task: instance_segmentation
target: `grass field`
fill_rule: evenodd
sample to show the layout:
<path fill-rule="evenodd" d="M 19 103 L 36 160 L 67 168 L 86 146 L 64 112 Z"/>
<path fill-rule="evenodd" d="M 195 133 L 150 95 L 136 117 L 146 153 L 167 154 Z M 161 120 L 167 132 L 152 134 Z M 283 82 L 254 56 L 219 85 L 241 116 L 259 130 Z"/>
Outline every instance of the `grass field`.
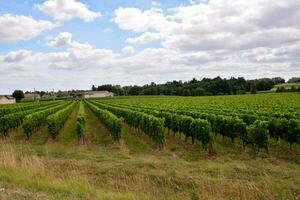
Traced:
<path fill-rule="evenodd" d="M 216 137 L 213 150 L 204 152 L 199 142 L 192 146 L 191 141 L 186 142 L 180 135 L 168 134 L 165 147 L 160 149 L 146 136 L 140 134 L 128 125 L 123 126 L 122 139 L 118 142 L 113 141 L 109 132 L 94 115 L 85 104 L 86 122 L 86 140 L 84 144 L 77 139 L 74 125 L 78 109 L 78 105 L 73 111 L 61 130 L 58 137 L 54 140 L 48 136 L 47 127 L 41 127 L 27 142 L 21 128 L 16 129 L 10 134 L 10 138 L 1 141 L 0 150 L 0 199 L 14 199 L 18 200 L 29 199 L 135 199 L 184 199 L 188 200 L 205 199 L 300 199 L 300 150 L 299 145 L 290 150 L 288 144 L 282 141 L 278 142 L 271 140 L 270 155 L 262 151 L 256 155 L 250 148 L 243 150 L 241 142 L 237 141 L 233 144 L 229 138 Z"/>

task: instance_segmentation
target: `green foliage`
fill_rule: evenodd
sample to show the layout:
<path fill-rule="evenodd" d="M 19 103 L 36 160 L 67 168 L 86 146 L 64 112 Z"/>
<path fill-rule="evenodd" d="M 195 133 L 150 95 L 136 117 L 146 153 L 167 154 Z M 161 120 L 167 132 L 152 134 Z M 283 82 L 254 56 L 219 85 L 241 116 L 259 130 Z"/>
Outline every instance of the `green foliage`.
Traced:
<path fill-rule="evenodd" d="M 246 130 L 247 126 L 252 125 L 257 120 L 268 122 L 268 129 L 271 137 L 284 140 L 290 142 L 290 132 L 294 132 L 292 126 L 289 126 L 290 120 L 294 120 L 299 121 L 300 117 L 299 111 L 300 107 L 299 95 L 295 94 L 263 94 L 254 96 L 246 95 L 237 97 L 233 96 L 191 98 L 185 97 L 145 97 L 117 99 L 106 101 L 101 101 L 101 103 L 115 107 L 128 109 L 146 113 L 165 119 L 165 127 L 174 132 L 183 132 L 187 137 L 191 137 L 187 131 L 183 131 L 184 124 L 182 120 L 184 116 L 188 116 L 194 119 L 205 119 L 210 122 L 211 126 L 213 132 L 218 133 L 233 140 L 238 137 L 243 141 L 243 145 L 250 144 L 248 134 Z M 282 81 L 280 78 L 278 81 Z"/>
<path fill-rule="evenodd" d="M 268 123 L 264 121 L 257 120 L 254 124 L 250 125 L 247 129 L 249 139 L 248 141 L 252 144 L 253 148 L 258 150 L 258 152 L 260 148 L 264 148 L 268 151 L 269 136 L 267 126 L 268 128 Z"/>
<path fill-rule="evenodd" d="M 160 145 L 163 145 L 165 141 L 164 128 L 164 119 L 156 117 L 152 115 L 146 114 L 142 112 L 135 111 L 128 109 L 115 107 L 107 105 L 93 101 L 92 103 L 98 107 L 104 109 L 108 110 L 118 116 L 124 118 L 125 122 L 134 127 L 140 130 L 145 133 L 157 143 Z"/>
<path fill-rule="evenodd" d="M 292 78 L 288 80 L 288 83 L 300 83 L 300 77 L 292 77 Z"/>
<path fill-rule="evenodd" d="M 65 103 L 64 103 L 38 112 L 33 113 L 25 117 L 24 121 L 22 126 L 25 134 L 26 134 L 27 138 L 28 140 L 30 136 L 36 129 L 37 129 L 43 125 L 46 124 L 48 116 L 60 110 L 73 102 L 70 101 Z"/>
<path fill-rule="evenodd" d="M 292 147 L 292 144 L 300 144 L 300 121 L 298 120 L 297 120 L 291 119 L 293 120 L 289 120 L 288 127 L 288 131 L 286 135 L 285 136 L 285 140 L 289 142 L 290 143 L 290 147 Z"/>
<path fill-rule="evenodd" d="M 121 133 L 122 129 L 123 120 L 122 118 L 118 118 L 117 116 L 107 110 L 103 109 L 102 109 L 93 104 L 89 102 L 86 102 L 86 103 L 100 121 L 107 127 L 111 134 L 113 139 L 118 141 L 121 137 Z"/>
<path fill-rule="evenodd" d="M 30 106 L 26 106 L 24 109 L 22 106 L 18 106 L 18 109 L 16 109 L 21 111 L 17 112 L 14 112 L 10 114 L 4 115 L 4 116 L 0 118 L 0 133 L 4 135 L 5 136 L 7 136 L 10 131 L 15 128 L 19 127 L 22 123 L 24 119 L 27 115 L 33 114 L 33 113 L 41 111 L 54 106 L 55 105 L 59 103 L 60 102 L 49 102 L 51 103 L 35 104 Z"/>
<path fill-rule="evenodd" d="M 15 90 L 12 95 L 16 100 L 17 101 L 19 101 L 24 98 L 24 92 L 21 90 Z"/>
<path fill-rule="evenodd" d="M 62 109 L 47 117 L 48 131 L 50 135 L 54 138 L 55 138 L 61 128 L 64 124 L 70 114 L 76 105 L 76 102 L 72 102 L 71 104 Z"/>
<path fill-rule="evenodd" d="M 76 125 L 76 131 L 79 138 L 80 138 L 84 137 L 85 133 L 86 116 L 84 110 L 84 106 L 82 102 L 79 103 L 79 108 L 77 116 Z"/>
<path fill-rule="evenodd" d="M 200 119 L 194 119 L 191 124 L 190 126 L 192 137 L 197 139 L 202 142 L 203 149 L 207 150 L 208 145 L 213 143 L 213 137 L 211 133 L 211 127 L 210 123 L 206 120 Z"/>
<path fill-rule="evenodd" d="M 0 117 L 2 117 L 8 114 L 16 113 L 17 112 L 24 111 L 40 107 L 41 106 L 49 104 L 49 102 L 43 102 L 39 103 L 35 102 L 36 103 L 25 103 L 15 104 L 8 106 L 4 107 L 0 107 Z"/>
<path fill-rule="evenodd" d="M 175 80 L 171 82 L 167 82 L 163 84 L 157 84 L 153 82 L 151 84 L 147 84 L 143 86 L 127 86 L 121 87 L 118 85 L 103 85 L 96 87 L 93 84 L 92 91 L 101 90 L 106 90 L 112 92 L 118 96 L 125 95 L 130 95 L 134 96 L 139 95 L 168 95 L 187 96 L 220 95 L 245 94 L 247 90 L 254 94 L 258 91 L 266 91 L 272 89 L 273 86 L 277 84 L 285 83 L 285 80 L 279 77 L 271 78 L 263 78 L 252 80 L 246 80 L 242 77 L 234 78 L 233 76 L 229 79 L 218 77 L 212 78 L 203 78 L 202 80 L 198 80 L 195 78 L 189 81 L 184 82 Z"/>

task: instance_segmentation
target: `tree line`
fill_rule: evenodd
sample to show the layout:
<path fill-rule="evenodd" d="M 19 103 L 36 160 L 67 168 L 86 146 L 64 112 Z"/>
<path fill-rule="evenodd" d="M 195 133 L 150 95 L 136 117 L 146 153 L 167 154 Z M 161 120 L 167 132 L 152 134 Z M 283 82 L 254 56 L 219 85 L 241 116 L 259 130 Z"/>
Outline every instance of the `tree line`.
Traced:
<path fill-rule="evenodd" d="M 252 93 L 256 93 L 258 91 L 266 91 L 272 89 L 276 85 L 285 83 L 284 79 L 280 77 L 268 78 L 262 78 L 258 79 L 248 80 L 242 77 L 235 78 L 235 76 L 229 79 L 219 77 L 212 78 L 203 78 L 202 80 L 198 80 L 195 78 L 189 81 L 176 81 L 176 80 L 162 84 L 157 84 L 153 82 L 142 86 L 133 85 L 135 86 L 127 86 L 113 85 L 109 84 L 97 86 L 93 85 L 92 88 L 93 91 L 100 91 L 105 90 L 113 93 L 118 96 L 129 95 L 133 96 L 140 95 L 165 95 L 188 96 L 198 96 L 221 95 L 227 95 L 244 94 L 248 92 Z M 288 83 L 300 82 L 300 78 L 295 77 L 288 80 Z"/>

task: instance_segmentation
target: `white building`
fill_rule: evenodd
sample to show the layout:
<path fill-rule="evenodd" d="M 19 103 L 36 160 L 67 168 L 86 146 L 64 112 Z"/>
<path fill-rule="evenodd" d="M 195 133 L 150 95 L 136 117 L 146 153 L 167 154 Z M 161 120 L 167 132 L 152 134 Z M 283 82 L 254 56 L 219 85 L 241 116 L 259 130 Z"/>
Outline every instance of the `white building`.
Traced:
<path fill-rule="evenodd" d="M 87 91 L 89 92 L 84 92 L 83 95 L 84 98 L 96 98 L 111 97 L 115 95 L 111 92 L 105 91 Z"/>
<path fill-rule="evenodd" d="M 39 94 L 33 93 L 25 93 L 24 95 L 24 99 L 29 100 L 40 99 L 41 98 Z"/>
<path fill-rule="evenodd" d="M 7 95 L 0 95 L 0 104 L 12 104 L 16 103 L 16 99 L 14 97 Z"/>

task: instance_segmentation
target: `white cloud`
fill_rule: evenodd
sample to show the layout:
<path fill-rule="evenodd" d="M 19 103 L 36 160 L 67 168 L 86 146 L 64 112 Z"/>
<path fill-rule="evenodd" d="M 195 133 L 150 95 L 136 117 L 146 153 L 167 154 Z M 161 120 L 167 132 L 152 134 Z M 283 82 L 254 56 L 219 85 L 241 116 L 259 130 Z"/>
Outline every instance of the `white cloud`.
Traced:
<path fill-rule="evenodd" d="M 33 38 L 37 36 L 42 33 L 42 32 L 47 30 L 51 30 L 58 26 L 58 24 L 53 23 L 49 21 L 41 20 L 36 20 L 31 17 L 22 15 L 18 15 L 4 14 L 5 15 L 0 15 L 0 42 L 7 43 L 12 43 L 24 40 L 28 40 Z"/>
<path fill-rule="evenodd" d="M 132 46 L 125 46 L 122 50 L 123 54 L 128 55 L 132 54 L 136 51 L 135 50 Z"/>
<path fill-rule="evenodd" d="M 36 8 L 51 16 L 56 20 L 62 21 L 66 20 L 70 20 L 74 18 L 79 18 L 87 22 L 93 21 L 96 18 L 101 17 L 101 13 L 99 12 L 90 11 L 87 5 L 75 0 L 47 0 L 41 4 L 39 4 L 35 5 Z"/>
<path fill-rule="evenodd" d="M 146 32 L 141 35 L 141 36 L 133 38 L 128 38 L 126 41 L 126 43 L 131 44 L 144 44 L 157 40 L 159 40 L 161 37 L 160 33 Z"/>
<path fill-rule="evenodd" d="M 49 41 L 45 44 L 48 46 L 53 47 L 58 47 L 70 45 L 72 42 L 72 34 L 68 32 L 60 32 L 62 33 L 58 33 L 60 34 L 54 38 L 47 38 L 45 39 Z"/>
<path fill-rule="evenodd" d="M 243 76 L 247 78 L 253 78 L 269 76 L 281 76 L 285 78 L 300 73 L 300 68 L 294 66 L 290 60 L 284 60 L 268 62 L 257 62 L 250 54 L 246 55 L 237 55 L 233 54 L 229 51 L 222 50 L 201 52 L 184 52 L 163 48 L 147 48 L 135 54 L 118 54 L 109 49 L 104 49 L 94 48 L 91 44 L 73 41 L 67 46 L 66 51 L 45 53 L 38 52 L 34 53 L 24 50 L 17 52 L 11 52 L 5 55 L 0 55 L 0 85 L 5 87 L 0 87 L 0 92 L 11 90 L 15 88 L 30 89 L 38 86 L 45 90 L 53 88 L 57 89 L 88 88 L 93 84 L 102 84 L 106 83 L 115 84 L 141 84 L 150 83 L 151 81 L 162 82 L 173 80 L 187 80 L 193 77 L 200 78 L 206 76 L 210 77 L 220 75 L 224 77 L 239 76 Z M 294 47 L 290 47 L 286 46 L 274 51 L 274 54 L 290 54 Z M 254 56 L 265 52 L 260 50 Z M 299 64 L 299 55 L 297 61 Z"/>
<path fill-rule="evenodd" d="M 135 32 L 142 32 L 150 30 L 161 30 L 165 28 L 171 26 L 167 23 L 170 23 L 166 18 L 163 13 L 162 9 L 158 8 L 152 8 L 149 10 L 143 11 L 137 8 L 120 8 L 116 10 L 115 11 L 115 17 L 113 20 L 121 29 L 134 31 Z"/>
<path fill-rule="evenodd" d="M 22 61 L 27 58 L 27 57 L 31 55 L 31 51 L 25 50 L 26 49 L 21 49 L 17 51 L 13 51 L 9 53 L 5 56 L 3 60 L 6 62 L 18 62 Z"/>
<path fill-rule="evenodd" d="M 233 50 L 248 49 L 260 47 L 274 47 L 289 42 L 294 42 L 300 40 L 300 25 L 298 21 L 300 18 L 300 1 L 290 0 L 254 0 L 250 1 L 240 0 L 229 1 L 219 0 L 211 0 L 206 2 L 200 1 L 192 1 L 192 5 L 182 6 L 168 10 L 170 15 L 166 15 L 160 8 L 152 8 L 148 10 L 143 10 L 136 8 L 120 8 L 115 11 L 115 15 L 114 22 L 122 29 L 137 32 L 145 32 L 153 30 L 162 36 L 162 45 L 167 48 L 176 49 L 183 51 L 201 51 L 217 49 L 229 49 Z M 134 43 L 135 39 L 131 38 L 127 40 Z"/>
<path fill-rule="evenodd" d="M 61 33 L 55 37 L 47 38 L 47 42 L 53 47 L 64 46 L 65 50 L 47 53 L 39 52 L 31 52 L 27 50 L 14 51 L 0 56 L 0 86 L 5 89 L 11 84 L 10 88 L 26 85 L 31 88 L 42 83 L 47 87 L 64 89 L 79 88 L 87 88 L 94 84 L 110 83 L 115 84 L 142 84 L 152 82 L 163 82 L 178 79 L 187 80 L 193 77 L 201 78 L 221 75 L 222 77 L 241 76 L 249 78 L 280 76 L 287 78 L 300 74 L 300 25 L 298 21 L 300 17 L 300 1 L 290 0 L 253 0 L 249 1 L 241 0 L 193 0 L 190 5 L 169 9 L 164 11 L 157 7 L 146 10 L 135 8 L 120 8 L 115 11 L 115 16 L 112 21 L 116 23 L 120 29 L 141 34 L 137 37 L 127 39 L 126 44 L 131 45 L 145 44 L 155 40 L 161 41 L 161 47 L 140 49 L 137 53 L 132 46 L 125 46 L 122 50 L 122 54 L 110 49 L 96 48 L 92 44 L 77 42 L 70 33 Z M 22 30 L 27 30 L 27 25 L 23 25 Z M 0 29 L 0 35 L 6 30 Z M 18 32 L 17 36 L 25 33 Z"/>

